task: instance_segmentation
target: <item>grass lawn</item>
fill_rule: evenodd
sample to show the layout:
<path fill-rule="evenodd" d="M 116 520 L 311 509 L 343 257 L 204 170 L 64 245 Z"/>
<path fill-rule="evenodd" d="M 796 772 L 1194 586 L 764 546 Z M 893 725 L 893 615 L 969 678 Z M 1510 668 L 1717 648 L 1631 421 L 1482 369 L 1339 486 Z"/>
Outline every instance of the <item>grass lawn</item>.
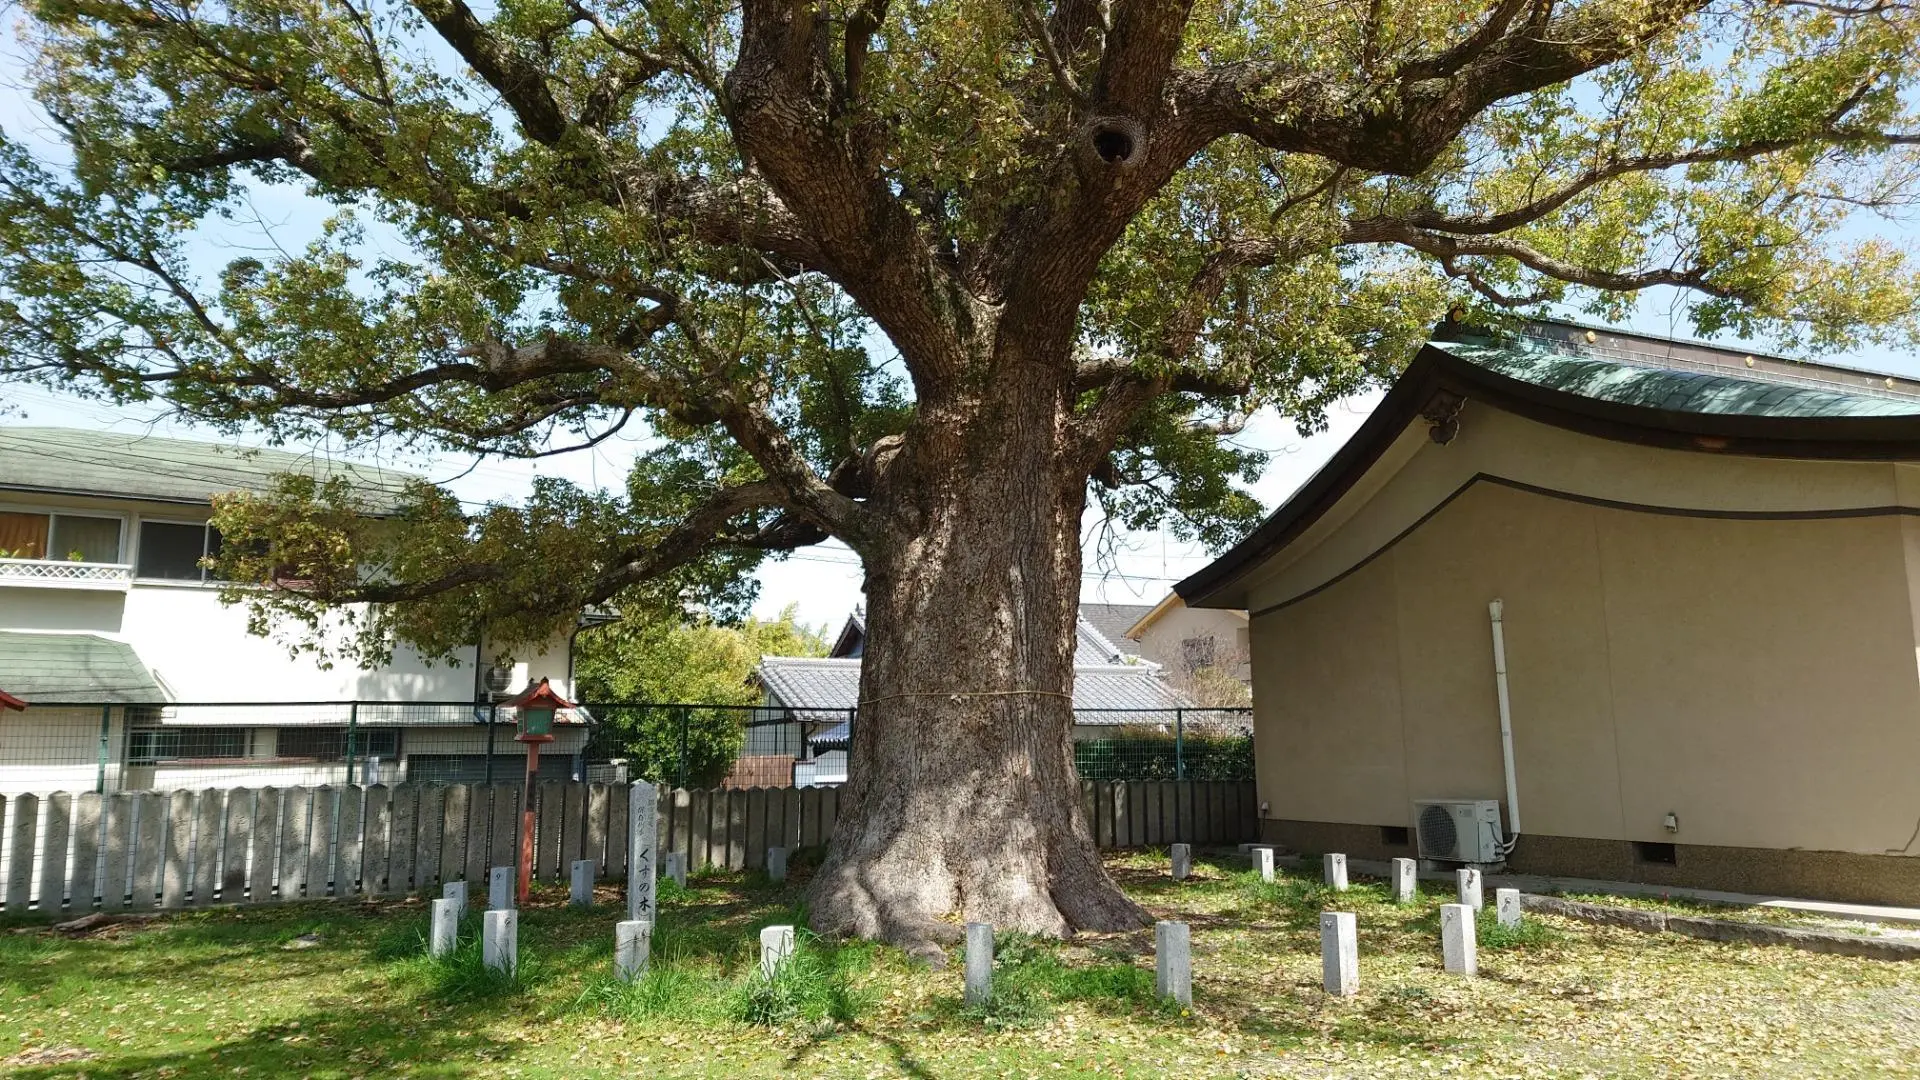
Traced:
<path fill-rule="evenodd" d="M 733 874 L 698 877 L 684 894 L 666 883 L 652 975 L 629 988 L 611 981 L 612 924 L 620 909 L 615 889 L 589 914 L 566 909 L 563 890 L 544 891 L 521 917 L 520 979 L 492 978 L 469 937 L 449 962 L 424 958 L 425 907 L 420 901 L 219 910 L 133 924 L 74 941 L 23 924 L 0 934 L 0 1075 L 27 1077 L 692 1076 L 1301 1076 L 1920 1076 L 1920 967 L 1613 930 L 1533 916 L 1518 936 L 1484 926 L 1479 980 L 1454 979 L 1440 970 L 1436 891 L 1398 908 L 1375 883 L 1337 895 L 1298 875 L 1265 885 L 1235 865 L 1201 862 L 1191 882 L 1168 881 L 1163 856 L 1115 856 L 1113 871 L 1154 913 L 1191 923 L 1195 953 L 1195 1008 L 1167 1009 L 1152 997 L 1152 930 L 1051 943 L 1004 939 L 994 1005 L 970 1011 L 961 1004 L 959 963 L 931 972 L 889 949 L 803 940 L 801 960 L 771 984 L 754 978 L 758 926 L 797 919 L 800 890 Z M 1320 992 L 1317 914 L 1327 907 L 1357 912 L 1361 937 L 1361 994 L 1334 1000 Z"/>

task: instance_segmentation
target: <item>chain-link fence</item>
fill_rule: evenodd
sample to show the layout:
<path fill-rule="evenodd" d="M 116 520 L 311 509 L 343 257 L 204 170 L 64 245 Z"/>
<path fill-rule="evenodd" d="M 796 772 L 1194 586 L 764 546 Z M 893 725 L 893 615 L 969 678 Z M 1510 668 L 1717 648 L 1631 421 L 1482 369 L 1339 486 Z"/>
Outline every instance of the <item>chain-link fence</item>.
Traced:
<path fill-rule="evenodd" d="M 310 703 L 40 704 L 0 718 L 0 794 L 413 783 L 488 783 L 521 779 L 529 766 L 527 746 L 515 740 L 518 718 L 510 707 L 466 702 L 314 702 Z M 593 702 L 562 714 L 536 758 L 538 779 L 625 783 L 638 778 L 681 788 L 816 787 L 845 783 L 852 738 L 861 718 L 858 709 L 709 705 Z M 1252 778 L 1251 713 L 1245 709 L 1077 710 L 1072 735 L 1080 777 L 1091 780 L 1235 780 Z"/>
<path fill-rule="evenodd" d="M 485 782 L 525 776 L 527 748 L 514 740 L 516 716 L 512 708 L 467 702 L 277 702 L 273 703 L 35 704 L 0 721 L 0 794 L 24 792 L 146 790 L 428 782 Z M 545 745 L 537 767 L 542 779 L 578 779 L 592 724 L 575 722 L 555 725 L 555 741 Z"/>
<path fill-rule="evenodd" d="M 1252 710 L 1248 708 L 1178 708 L 1165 710 L 1076 710 L 1073 734 L 1077 770 L 1082 780 L 1253 780 Z"/>

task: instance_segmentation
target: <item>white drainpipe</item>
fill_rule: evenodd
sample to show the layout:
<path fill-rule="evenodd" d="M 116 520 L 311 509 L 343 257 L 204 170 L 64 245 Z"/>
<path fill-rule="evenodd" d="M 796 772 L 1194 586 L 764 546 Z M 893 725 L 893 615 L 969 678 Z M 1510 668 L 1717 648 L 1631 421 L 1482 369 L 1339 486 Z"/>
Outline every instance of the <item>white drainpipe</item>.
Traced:
<path fill-rule="evenodd" d="M 1496 598 L 1489 606 L 1507 801 L 1508 821 L 1511 835 L 1506 838 L 1506 846 L 1510 848 L 1521 832 L 1521 818 L 1518 798 L 1507 666 L 1503 626 L 1503 602 Z"/>

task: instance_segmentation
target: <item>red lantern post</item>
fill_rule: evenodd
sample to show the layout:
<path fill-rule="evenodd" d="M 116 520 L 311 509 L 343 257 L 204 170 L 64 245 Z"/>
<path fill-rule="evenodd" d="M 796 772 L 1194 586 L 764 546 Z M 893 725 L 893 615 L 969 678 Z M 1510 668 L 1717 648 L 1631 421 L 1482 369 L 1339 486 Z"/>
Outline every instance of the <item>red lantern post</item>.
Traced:
<path fill-rule="evenodd" d="M 552 732 L 556 711 L 574 707 L 552 690 L 546 678 L 542 678 L 538 684 L 503 704 L 517 710 L 517 731 L 515 739 L 528 747 L 517 884 L 518 904 L 524 906 L 529 898 L 531 869 L 534 856 L 535 788 L 540 746 L 557 738 Z"/>

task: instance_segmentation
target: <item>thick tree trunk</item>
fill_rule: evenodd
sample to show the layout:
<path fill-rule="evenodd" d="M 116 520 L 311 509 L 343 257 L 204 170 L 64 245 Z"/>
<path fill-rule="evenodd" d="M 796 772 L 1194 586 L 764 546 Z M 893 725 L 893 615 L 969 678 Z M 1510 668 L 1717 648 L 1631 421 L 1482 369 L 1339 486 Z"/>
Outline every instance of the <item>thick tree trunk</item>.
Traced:
<path fill-rule="evenodd" d="M 1038 365 L 1031 365 L 1036 385 L 996 387 L 945 443 L 909 446 L 890 501 L 903 527 L 888 531 L 901 538 L 867 555 L 867 635 L 859 713 L 831 851 L 810 892 L 811 919 L 817 932 L 885 939 L 929 956 L 960 933 L 952 915 L 1047 936 L 1138 927 L 1146 916 L 1104 873 L 1081 809 L 1071 747 L 1073 654 L 1081 566 L 1079 532 L 1086 482 L 1065 445 L 1065 394 Z"/>

